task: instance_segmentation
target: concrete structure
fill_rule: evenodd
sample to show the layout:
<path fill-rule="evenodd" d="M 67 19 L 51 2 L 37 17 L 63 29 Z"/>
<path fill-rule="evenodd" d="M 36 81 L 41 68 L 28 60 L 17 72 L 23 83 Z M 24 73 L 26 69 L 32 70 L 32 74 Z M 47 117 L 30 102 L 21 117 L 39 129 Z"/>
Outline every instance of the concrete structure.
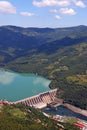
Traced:
<path fill-rule="evenodd" d="M 25 98 L 25 99 L 14 102 L 14 104 L 15 104 L 19 103 L 24 104 L 28 106 L 33 106 L 33 107 L 41 109 L 45 107 L 49 104 L 53 102 L 55 98 L 57 91 L 57 89 L 53 89 L 55 90 L 46 91 L 48 92 L 41 93 L 38 95 L 27 98 Z"/>

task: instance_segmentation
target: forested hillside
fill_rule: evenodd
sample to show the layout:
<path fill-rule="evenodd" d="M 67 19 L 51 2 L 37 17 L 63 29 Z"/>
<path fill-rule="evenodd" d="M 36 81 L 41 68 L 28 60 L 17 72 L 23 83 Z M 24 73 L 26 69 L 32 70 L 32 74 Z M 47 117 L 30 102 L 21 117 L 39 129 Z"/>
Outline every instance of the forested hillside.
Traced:
<path fill-rule="evenodd" d="M 0 105 L 0 130 L 61 130 L 61 129 L 63 130 L 61 126 L 63 126 L 65 130 L 78 130 L 80 129 L 76 127 L 72 122 L 62 123 L 60 123 L 60 124 L 56 122 L 51 118 L 49 118 L 43 115 L 43 113 L 42 113 L 37 109 L 32 108 L 34 107 L 28 107 L 23 105 L 17 104 L 19 105 L 5 105 L 1 107 Z"/>
<path fill-rule="evenodd" d="M 50 85 L 51 88 L 60 88 L 60 92 L 57 96 L 62 98 L 67 102 L 75 105 L 84 109 L 87 109 L 87 57 L 87 27 L 85 26 L 81 26 L 66 28 L 54 28 L 56 29 L 48 28 L 24 28 L 12 26 L 4 26 L 0 27 L 0 65 L 1 67 L 6 69 L 10 69 L 14 71 L 21 72 L 34 73 L 38 73 L 38 74 L 46 77 L 52 80 L 51 84 Z"/>

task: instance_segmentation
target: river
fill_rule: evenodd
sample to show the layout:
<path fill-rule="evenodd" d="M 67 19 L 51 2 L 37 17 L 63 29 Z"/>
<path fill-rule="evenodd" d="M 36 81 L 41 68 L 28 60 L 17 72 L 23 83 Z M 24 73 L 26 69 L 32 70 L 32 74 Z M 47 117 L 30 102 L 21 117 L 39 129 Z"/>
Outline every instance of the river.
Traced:
<path fill-rule="evenodd" d="M 68 116 L 72 117 L 70 116 L 74 117 L 84 120 L 86 120 L 87 122 L 87 117 L 80 114 L 76 113 L 61 105 L 62 106 L 58 106 L 57 109 L 58 110 L 54 110 L 50 108 L 45 108 L 44 111 L 45 113 L 49 114 L 58 115 L 64 116 Z"/>

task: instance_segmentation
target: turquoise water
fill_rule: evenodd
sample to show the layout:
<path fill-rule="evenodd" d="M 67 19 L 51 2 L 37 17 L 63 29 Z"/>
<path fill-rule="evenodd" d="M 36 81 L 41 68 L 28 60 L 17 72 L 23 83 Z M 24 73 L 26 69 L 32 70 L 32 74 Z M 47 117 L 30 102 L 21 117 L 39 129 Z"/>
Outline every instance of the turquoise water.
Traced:
<path fill-rule="evenodd" d="M 19 100 L 32 96 L 36 95 L 43 92 L 48 91 L 50 90 L 49 86 L 50 82 L 50 80 L 44 78 L 36 75 L 22 74 L 12 72 L 1 70 L 0 71 L 0 99 L 5 99 L 9 101 L 15 101 Z"/>

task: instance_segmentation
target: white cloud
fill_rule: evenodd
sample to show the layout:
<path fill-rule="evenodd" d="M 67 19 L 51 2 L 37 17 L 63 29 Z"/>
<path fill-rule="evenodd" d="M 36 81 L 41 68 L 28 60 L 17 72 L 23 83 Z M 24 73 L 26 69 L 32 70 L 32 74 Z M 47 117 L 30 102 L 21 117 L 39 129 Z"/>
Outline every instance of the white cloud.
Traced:
<path fill-rule="evenodd" d="M 84 3 L 80 0 L 76 1 L 78 0 L 73 0 L 73 2 L 74 2 L 76 6 L 78 6 L 82 8 L 85 8 L 86 7 L 85 3 Z"/>
<path fill-rule="evenodd" d="M 3 85 L 9 84 L 14 80 L 15 76 L 15 74 L 13 73 L 2 71 L 0 71 L 0 83 L 5 84 Z"/>
<path fill-rule="evenodd" d="M 34 5 L 38 7 L 52 6 L 62 6 L 62 7 L 70 5 L 73 3 L 77 6 L 81 7 L 82 8 L 86 7 L 85 3 L 81 0 L 38 0 L 40 1 L 36 0 L 33 0 L 33 5 Z"/>
<path fill-rule="evenodd" d="M 60 20 L 62 18 L 58 15 L 57 15 L 54 17 L 58 20 Z"/>
<path fill-rule="evenodd" d="M 6 1 L 0 1 L 0 13 L 9 14 L 16 14 L 16 7 L 13 6 L 10 2 Z"/>
<path fill-rule="evenodd" d="M 34 0 L 33 2 L 33 6 L 34 5 L 38 7 L 52 6 L 68 6 L 70 4 L 70 0 L 44 0 L 37 2 L 39 1 Z"/>
<path fill-rule="evenodd" d="M 57 13 L 59 11 L 55 9 L 51 9 L 50 12 L 53 13 Z"/>
<path fill-rule="evenodd" d="M 75 15 L 76 13 L 72 8 L 68 9 L 69 8 L 61 8 L 60 11 L 62 14 Z"/>
<path fill-rule="evenodd" d="M 28 17 L 36 15 L 34 13 L 26 12 L 21 12 L 20 14 L 23 16 L 28 16 Z"/>

